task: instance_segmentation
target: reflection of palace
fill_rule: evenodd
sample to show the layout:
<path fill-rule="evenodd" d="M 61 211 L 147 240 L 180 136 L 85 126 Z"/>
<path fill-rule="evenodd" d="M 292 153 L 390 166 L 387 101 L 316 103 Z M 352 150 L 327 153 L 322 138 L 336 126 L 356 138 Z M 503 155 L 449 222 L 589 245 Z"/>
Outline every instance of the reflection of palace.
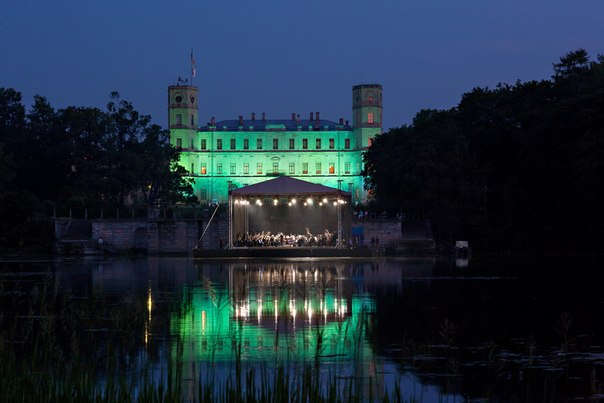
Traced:
<path fill-rule="evenodd" d="M 183 385 L 186 394 L 194 395 L 200 373 L 212 367 L 212 372 L 221 367 L 224 375 L 230 373 L 238 356 L 248 366 L 280 363 L 287 366 L 297 366 L 304 362 L 319 361 L 324 369 L 340 376 L 362 379 L 361 385 L 372 378 L 374 393 L 378 390 L 376 363 L 370 344 L 365 339 L 374 306 L 368 294 L 355 290 L 354 284 L 346 273 L 348 265 L 340 264 L 300 262 L 268 264 L 242 263 L 225 264 L 218 268 L 200 264 L 199 268 L 202 281 L 185 292 L 181 314 L 172 318 L 171 333 L 179 335 L 183 345 L 183 378 L 192 380 Z M 225 271 L 228 277 L 226 283 L 218 281 Z"/>
<path fill-rule="evenodd" d="M 226 202 L 228 190 L 262 182 L 274 177 L 284 175 L 346 191 L 352 194 L 353 202 L 366 202 L 361 173 L 362 169 L 362 153 L 371 144 L 371 140 L 382 131 L 382 87 L 378 84 L 355 85 L 352 90 L 352 103 L 353 125 L 341 118 L 338 122 L 320 118 L 319 112 L 311 113 L 307 118 L 293 113 L 289 119 L 268 119 L 264 113 L 259 117 L 254 113 L 247 119 L 240 115 L 238 119 L 216 121 L 213 117 L 205 126 L 199 127 L 198 88 L 194 86 L 177 85 L 168 87 L 168 103 L 171 144 L 180 149 L 180 164 L 190 172 L 195 193 L 201 202 Z"/>
<path fill-rule="evenodd" d="M 319 269 L 309 264 L 267 265 L 228 264 L 228 287 L 222 287 L 209 277 L 205 278 L 202 285 L 190 289 L 186 313 L 172 322 L 179 327 L 171 329 L 187 339 L 200 343 L 201 348 L 192 348 L 190 359 L 201 360 L 231 361 L 234 357 L 231 347 L 233 342 L 241 342 L 243 346 L 242 357 L 251 360 L 293 357 L 297 359 L 313 359 L 317 353 L 323 356 L 351 357 L 358 352 L 352 351 L 353 340 L 363 336 L 360 319 L 365 319 L 372 309 L 371 300 L 353 292 L 352 283 L 344 280 L 342 264 Z"/>

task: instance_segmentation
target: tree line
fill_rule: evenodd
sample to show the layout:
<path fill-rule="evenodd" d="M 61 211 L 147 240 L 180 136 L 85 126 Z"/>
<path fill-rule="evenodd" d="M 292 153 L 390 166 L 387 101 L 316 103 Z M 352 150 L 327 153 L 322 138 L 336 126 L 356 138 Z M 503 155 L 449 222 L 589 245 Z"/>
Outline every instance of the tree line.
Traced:
<path fill-rule="evenodd" d="M 366 185 L 372 195 L 374 208 L 411 217 L 425 217 L 431 221 L 435 238 L 443 245 L 450 245 L 455 240 L 469 240 L 477 250 L 518 253 L 599 252 L 604 251 L 604 56 L 598 55 L 594 62 L 584 49 L 568 52 L 554 65 L 551 79 L 498 85 L 494 88 L 476 88 L 462 96 L 458 105 L 448 110 L 423 110 L 417 113 L 411 124 L 393 129 L 378 136 L 364 156 Z"/>
<path fill-rule="evenodd" d="M 35 96 L 33 105 L 27 112 L 19 92 L 10 88 L 0 88 L 0 247 L 18 247 L 48 235 L 49 215 L 53 210 L 75 206 L 112 209 L 135 205 L 151 208 L 159 203 L 191 202 L 195 200 L 190 181 L 183 176 L 187 172 L 178 163 L 178 151 L 169 143 L 169 132 L 150 122 L 151 118 L 136 111 L 131 102 L 121 99 L 118 93 L 112 93 L 106 109 L 73 106 L 55 110 L 43 96 Z"/>

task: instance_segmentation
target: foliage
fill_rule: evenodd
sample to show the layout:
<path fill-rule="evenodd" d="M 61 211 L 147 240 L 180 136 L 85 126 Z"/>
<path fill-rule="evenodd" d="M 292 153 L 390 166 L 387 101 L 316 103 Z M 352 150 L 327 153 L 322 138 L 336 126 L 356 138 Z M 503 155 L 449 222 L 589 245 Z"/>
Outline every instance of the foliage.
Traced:
<path fill-rule="evenodd" d="M 56 111 L 43 96 L 37 96 L 27 114 L 19 93 L 12 89 L 0 88 L 0 223 L 0 246 L 21 246 L 26 232 L 32 232 L 37 225 L 32 219 L 53 213 L 40 206 L 53 206 L 57 208 L 75 205 L 92 208 L 120 208 L 131 205 L 144 205 L 150 208 L 158 204 L 191 203 L 194 199 L 190 181 L 183 176 L 187 172 L 177 164 L 178 152 L 169 144 L 169 132 L 151 123 L 151 118 L 136 111 L 131 103 L 121 99 L 114 92 L 106 111 L 95 108 L 70 106 Z"/>
<path fill-rule="evenodd" d="M 437 239 L 446 244 L 456 239 L 468 239 L 480 249 L 523 252 L 576 251 L 601 251 L 604 238 L 604 155 L 604 57 L 591 62 L 586 50 L 580 49 L 564 55 L 554 67 L 554 74 L 550 80 L 519 82 L 513 85 L 501 84 L 494 89 L 476 88 L 463 95 L 457 107 L 444 111 L 419 111 L 411 125 L 391 130 L 377 137 L 365 156 L 366 185 L 373 193 L 380 208 L 409 215 L 421 215 L 431 219 Z"/>

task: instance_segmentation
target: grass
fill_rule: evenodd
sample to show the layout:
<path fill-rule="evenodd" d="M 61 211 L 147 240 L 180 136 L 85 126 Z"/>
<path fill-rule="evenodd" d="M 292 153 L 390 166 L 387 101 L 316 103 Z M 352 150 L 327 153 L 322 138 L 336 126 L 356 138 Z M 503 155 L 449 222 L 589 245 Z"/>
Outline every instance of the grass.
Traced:
<path fill-rule="evenodd" d="M 277 402 L 354 402 L 369 401 L 398 402 L 403 401 L 401 390 L 396 386 L 393 391 L 377 394 L 374 381 L 365 377 L 340 376 L 337 369 L 324 374 L 320 357 L 323 346 L 323 335 L 321 331 L 316 332 L 314 360 L 307 362 L 286 361 L 269 365 L 248 365 L 242 358 L 242 339 L 235 335 L 234 361 L 226 376 L 217 375 L 215 362 L 197 362 L 196 379 L 184 379 L 183 341 L 177 336 L 171 340 L 173 352 L 160 372 L 152 364 L 131 365 L 127 357 L 135 357 L 141 345 L 141 329 L 145 328 L 146 309 L 145 298 L 113 299 L 94 293 L 86 298 L 77 298 L 61 293 L 50 274 L 33 287 L 0 283 L 0 299 L 4 308 L 0 316 L 0 402 Z M 345 325 L 342 331 L 350 331 L 356 348 L 360 348 L 362 329 L 349 329 Z M 182 386 L 191 383 L 195 386 L 193 391 Z"/>

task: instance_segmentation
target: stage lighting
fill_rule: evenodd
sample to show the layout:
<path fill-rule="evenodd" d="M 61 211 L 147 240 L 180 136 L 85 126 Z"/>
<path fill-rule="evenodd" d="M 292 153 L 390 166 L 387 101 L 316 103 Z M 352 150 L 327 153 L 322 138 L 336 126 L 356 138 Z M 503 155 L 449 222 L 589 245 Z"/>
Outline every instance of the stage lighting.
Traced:
<path fill-rule="evenodd" d="M 323 198 L 322 202 L 323 200 L 323 203 L 327 203 L 328 202 L 327 198 Z"/>
<path fill-rule="evenodd" d="M 292 202 L 289 202 L 288 205 L 289 206 L 291 207 L 292 206 Z"/>
<path fill-rule="evenodd" d="M 291 201 L 291 202 L 294 206 L 297 202 L 297 201 L 294 197 Z"/>
<path fill-rule="evenodd" d="M 319 206 L 323 206 L 323 202 L 321 202 L 320 201 Z"/>
<path fill-rule="evenodd" d="M 334 200 L 333 205 L 336 206 L 337 204 L 336 200 L 335 202 Z"/>
<path fill-rule="evenodd" d="M 234 204 L 238 205 L 239 204 L 239 200 L 236 199 L 234 202 Z"/>
<path fill-rule="evenodd" d="M 307 202 L 304 202 L 304 206 L 307 206 Z"/>
<path fill-rule="evenodd" d="M 311 205 L 313 204 L 313 200 L 312 198 L 308 198 L 306 202 L 307 204 Z"/>
<path fill-rule="evenodd" d="M 278 199 L 274 199 L 273 202 L 273 203 L 275 206 L 278 205 Z"/>

